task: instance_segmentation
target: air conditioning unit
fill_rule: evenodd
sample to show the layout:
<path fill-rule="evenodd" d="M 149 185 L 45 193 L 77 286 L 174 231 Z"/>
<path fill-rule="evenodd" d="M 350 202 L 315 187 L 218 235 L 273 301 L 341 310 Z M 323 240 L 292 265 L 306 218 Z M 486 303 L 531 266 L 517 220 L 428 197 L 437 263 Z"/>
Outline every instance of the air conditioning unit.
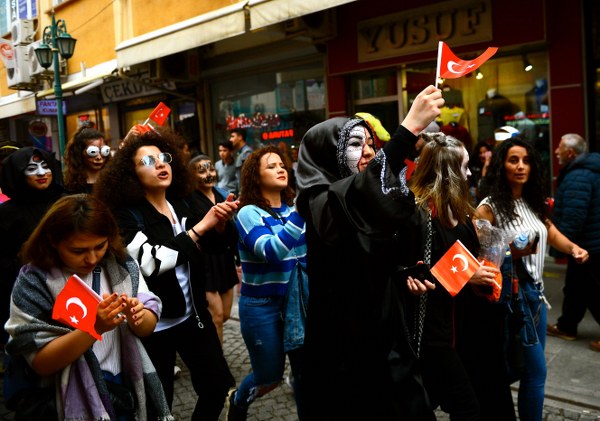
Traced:
<path fill-rule="evenodd" d="M 26 45 L 33 42 L 35 33 L 34 26 L 34 21 L 25 19 L 17 19 L 11 23 L 11 35 L 13 46 L 17 46 Z"/>
<path fill-rule="evenodd" d="M 32 85 L 28 67 L 29 65 L 28 46 L 14 46 L 14 68 L 7 68 L 8 88 L 17 90 L 20 89 L 29 89 Z"/>

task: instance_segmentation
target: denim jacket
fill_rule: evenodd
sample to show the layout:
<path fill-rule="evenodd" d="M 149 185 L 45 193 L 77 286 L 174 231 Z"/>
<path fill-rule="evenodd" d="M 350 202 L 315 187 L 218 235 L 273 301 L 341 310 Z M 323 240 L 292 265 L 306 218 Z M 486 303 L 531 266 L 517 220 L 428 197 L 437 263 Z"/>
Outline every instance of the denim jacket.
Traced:
<path fill-rule="evenodd" d="M 284 351 L 287 352 L 302 347 L 304 343 L 304 336 L 307 310 L 309 293 L 308 288 L 308 278 L 305 270 L 303 270 L 299 262 L 297 262 L 291 273 L 283 311 L 284 325 Z"/>

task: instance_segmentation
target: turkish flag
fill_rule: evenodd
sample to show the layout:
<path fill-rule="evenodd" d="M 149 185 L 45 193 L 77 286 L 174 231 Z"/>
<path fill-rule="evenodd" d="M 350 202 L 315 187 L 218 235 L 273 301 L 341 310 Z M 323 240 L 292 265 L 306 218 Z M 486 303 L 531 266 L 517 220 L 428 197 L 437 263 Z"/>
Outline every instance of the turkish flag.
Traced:
<path fill-rule="evenodd" d="M 440 41 L 438 51 L 438 77 L 450 79 L 459 78 L 477 69 L 495 54 L 499 48 L 496 47 L 489 47 L 478 57 L 472 60 L 464 60 L 460 59 L 454 54 L 446 43 Z"/>
<path fill-rule="evenodd" d="M 453 245 L 431 269 L 431 272 L 447 291 L 453 296 L 457 295 L 463 287 L 478 269 L 480 264 L 467 248 L 458 239 Z"/>
<path fill-rule="evenodd" d="M 102 298 L 87 285 L 76 275 L 72 275 L 67 281 L 61 292 L 57 295 L 53 309 L 52 317 L 53 319 L 66 324 L 74 328 L 87 332 L 99 340 L 103 339 L 95 330 L 95 324 L 98 304 Z"/>
<path fill-rule="evenodd" d="M 149 117 L 149 119 L 153 120 L 155 122 L 160 126 L 162 126 L 166 120 L 171 110 L 162 102 L 160 102 L 157 107 L 153 110 Z"/>
<path fill-rule="evenodd" d="M 407 158 L 404 161 L 407 167 L 406 176 L 406 180 L 409 181 L 413 173 L 417 166 L 416 162 L 413 161 Z"/>

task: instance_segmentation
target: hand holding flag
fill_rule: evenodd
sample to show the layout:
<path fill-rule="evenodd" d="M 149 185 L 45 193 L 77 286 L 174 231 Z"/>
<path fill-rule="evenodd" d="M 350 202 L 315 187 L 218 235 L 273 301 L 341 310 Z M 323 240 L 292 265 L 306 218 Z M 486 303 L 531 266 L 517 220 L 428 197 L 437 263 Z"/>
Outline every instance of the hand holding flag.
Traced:
<path fill-rule="evenodd" d="M 463 287 L 470 279 L 480 266 L 480 264 L 467 248 L 458 239 L 436 264 L 431 268 L 431 272 L 444 288 L 453 296 L 457 295 Z"/>
<path fill-rule="evenodd" d="M 489 47 L 478 57 L 472 60 L 463 60 L 457 57 L 446 43 L 440 41 L 438 48 L 438 58 L 436 74 L 436 88 L 439 77 L 451 79 L 459 78 L 474 71 L 482 65 L 496 53 L 498 49 L 497 47 Z"/>
<path fill-rule="evenodd" d="M 72 275 L 67 281 L 61 292 L 57 296 L 53 309 L 52 318 L 68 325 L 72 327 L 86 332 L 93 336 L 98 340 L 102 339 L 95 329 L 95 325 L 98 305 L 102 298 L 87 285 L 76 275 Z"/>

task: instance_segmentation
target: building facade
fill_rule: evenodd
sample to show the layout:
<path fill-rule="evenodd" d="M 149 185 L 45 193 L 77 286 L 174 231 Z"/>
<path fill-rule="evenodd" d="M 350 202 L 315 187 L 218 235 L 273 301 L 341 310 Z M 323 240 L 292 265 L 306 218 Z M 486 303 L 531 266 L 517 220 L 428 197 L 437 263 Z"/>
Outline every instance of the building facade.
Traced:
<path fill-rule="evenodd" d="M 498 53 L 475 73 L 460 79 L 437 80 L 447 102 L 438 125 L 471 145 L 490 140 L 494 129 L 504 125 L 516 126 L 540 150 L 550 179 L 559 172 L 553 154 L 562 134 L 575 131 L 586 136 L 592 150 L 597 150 L 600 115 L 598 77 L 600 58 L 598 43 L 599 8 L 593 0 L 575 0 L 567 6 L 547 0 L 460 0 L 456 1 L 408 0 L 399 3 L 380 0 L 267 0 L 225 1 L 166 0 L 159 2 L 132 0 L 105 3 L 88 0 L 12 0 L 0 13 L 0 31 L 16 51 L 30 50 L 50 21 L 51 11 L 67 23 L 69 33 L 78 40 L 73 57 L 61 67 L 67 140 L 81 124 L 92 124 L 105 133 L 114 148 L 132 125 L 144 121 L 160 100 L 173 109 L 168 123 L 198 149 L 216 157 L 216 143 L 227 138 L 232 127 L 246 127 L 251 145 L 278 144 L 293 157 L 306 129 L 328 117 L 366 111 L 377 115 L 391 132 L 406 114 L 415 95 L 425 86 L 436 83 L 437 41 L 445 41 L 460 58 L 471 59 L 490 46 L 500 47 Z M 52 73 L 31 69 L 33 57 L 26 58 L 31 80 L 20 84 L 11 81 L 6 63 L 0 70 L 0 142 L 14 140 L 58 151 Z M 35 32 L 27 39 L 12 39 L 30 30 L 16 21 L 31 21 Z M 525 72 L 525 64 L 534 66 Z"/>

